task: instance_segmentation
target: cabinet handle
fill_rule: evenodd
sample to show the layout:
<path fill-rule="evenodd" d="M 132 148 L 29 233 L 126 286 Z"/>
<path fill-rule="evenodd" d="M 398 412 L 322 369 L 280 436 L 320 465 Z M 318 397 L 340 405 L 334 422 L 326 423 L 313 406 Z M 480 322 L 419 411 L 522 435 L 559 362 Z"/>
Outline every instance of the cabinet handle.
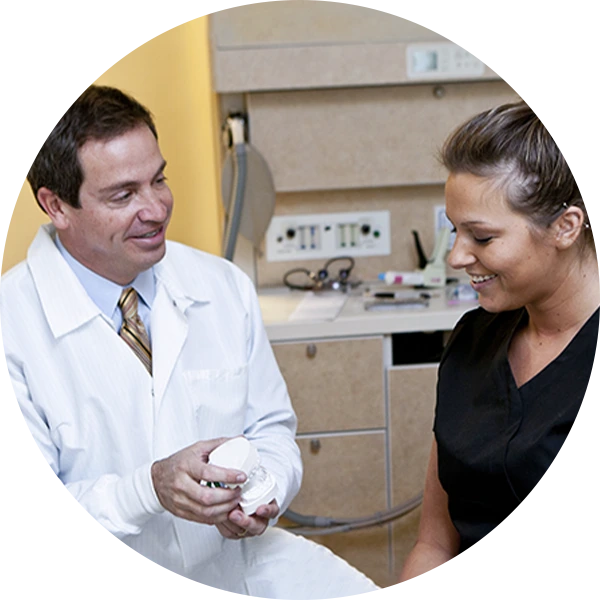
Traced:
<path fill-rule="evenodd" d="M 319 439 L 312 439 L 310 442 L 310 449 L 311 453 L 315 454 L 319 452 L 321 448 L 321 443 Z"/>
<path fill-rule="evenodd" d="M 446 89 L 444 86 L 440 85 L 436 85 L 433 89 L 433 93 L 434 97 L 439 99 L 443 98 L 446 94 Z"/>
<path fill-rule="evenodd" d="M 316 345 L 311 343 L 307 345 L 306 349 L 306 353 L 307 357 L 311 359 L 315 357 L 317 352 L 317 348 Z"/>

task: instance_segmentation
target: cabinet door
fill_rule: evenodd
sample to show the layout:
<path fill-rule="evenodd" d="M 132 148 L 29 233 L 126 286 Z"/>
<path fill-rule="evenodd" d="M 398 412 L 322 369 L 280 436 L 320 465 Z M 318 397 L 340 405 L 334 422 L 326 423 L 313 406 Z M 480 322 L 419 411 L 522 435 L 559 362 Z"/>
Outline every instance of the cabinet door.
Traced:
<path fill-rule="evenodd" d="M 393 505 L 399 504 L 413 497 L 423 490 L 428 459 L 433 436 L 432 432 L 437 376 L 437 364 L 409 367 L 393 367 L 388 370 L 391 428 L 391 485 Z M 416 510 L 394 524 L 393 528 L 394 566 L 397 574 L 416 540 L 420 514 L 420 510 Z"/>
<path fill-rule="evenodd" d="M 274 344 L 273 348 L 299 421 L 298 428 L 299 433 L 381 428 L 385 426 L 384 397 L 383 345 L 381 337 L 327 341 Z"/>
<path fill-rule="evenodd" d="M 505 82 L 497 81 L 436 85 L 415 85 L 261 93 L 248 94 L 251 141 L 268 162 L 277 192 L 343 189 L 444 183 L 446 174 L 436 158 L 438 150 L 449 133 L 468 118 L 483 110 L 508 101 L 515 101 L 518 97 Z"/>
<path fill-rule="evenodd" d="M 261 90 L 378 85 L 387 85 L 407 80 L 407 48 L 411 42 L 433 41 L 447 43 L 443 37 L 414 23 L 386 13 L 359 6 L 332 2 L 263 2 L 221 11 L 210 15 L 214 83 L 217 92 L 225 93 Z M 496 75 L 487 67 L 482 75 L 488 78 Z M 446 77 L 457 77 L 447 72 Z"/>
<path fill-rule="evenodd" d="M 322 47 L 347 46 L 351 44 L 382 43 L 405 40 L 444 40 L 441 36 L 414 23 L 386 13 L 364 7 L 347 4 L 290 2 L 286 4 L 273 2 L 253 4 L 220 11 L 209 15 L 213 43 L 217 49 L 240 50 L 272 48 L 279 51 L 290 46 L 294 48 L 312 46 Z"/>
<path fill-rule="evenodd" d="M 369 515 L 387 508 L 385 453 L 385 435 L 380 433 L 345 435 L 327 435 L 311 438 L 298 439 L 304 466 L 304 476 L 301 490 L 291 506 L 292 510 L 307 515 L 356 518 Z M 392 583 L 389 576 L 389 527 L 375 527 L 357 531 L 309 537 L 314 541 L 325 545 L 382 586 Z"/>

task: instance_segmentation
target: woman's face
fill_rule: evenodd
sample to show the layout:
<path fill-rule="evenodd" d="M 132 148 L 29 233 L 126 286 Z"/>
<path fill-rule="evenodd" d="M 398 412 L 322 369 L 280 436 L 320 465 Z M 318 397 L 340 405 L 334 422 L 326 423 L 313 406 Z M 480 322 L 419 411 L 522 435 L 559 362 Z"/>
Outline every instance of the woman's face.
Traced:
<path fill-rule="evenodd" d="M 451 174 L 446 184 L 446 212 L 456 231 L 456 239 L 447 261 L 454 269 L 465 269 L 471 280 L 471 285 L 479 294 L 479 301 L 482 307 L 490 312 L 498 312 L 546 302 L 551 298 L 557 287 L 557 250 L 550 240 L 550 234 L 535 229 L 529 219 L 511 209 L 502 190 L 496 185 L 494 180 L 464 173 Z"/>

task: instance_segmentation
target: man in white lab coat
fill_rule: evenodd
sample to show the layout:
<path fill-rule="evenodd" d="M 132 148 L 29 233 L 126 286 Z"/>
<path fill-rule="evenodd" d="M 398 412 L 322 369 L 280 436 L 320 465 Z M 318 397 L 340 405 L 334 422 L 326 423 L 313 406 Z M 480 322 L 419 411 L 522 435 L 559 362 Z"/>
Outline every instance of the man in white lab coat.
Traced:
<path fill-rule="evenodd" d="M 164 239 L 173 204 L 152 118 L 143 106 L 114 88 L 92 86 L 75 102 L 53 130 L 27 176 L 38 202 L 52 223 L 40 229 L 28 252 L 27 259 L 4 276 L 0 289 L 2 328 L 7 362 L 15 393 L 31 432 L 55 473 L 91 515 L 126 544 L 159 564 L 191 579 L 233 592 L 271 598 L 321 598 L 351 595 L 377 589 L 367 578 L 322 547 L 270 526 L 296 495 L 301 482 L 301 461 L 295 441 L 296 418 L 264 330 L 255 292 L 249 279 L 230 262 Z M 263 466 L 276 478 L 277 498 L 248 517 L 239 509 L 239 489 L 205 487 L 199 481 L 241 482 L 244 474 L 207 465 L 207 455 L 226 438 L 244 435 L 258 448 Z"/>

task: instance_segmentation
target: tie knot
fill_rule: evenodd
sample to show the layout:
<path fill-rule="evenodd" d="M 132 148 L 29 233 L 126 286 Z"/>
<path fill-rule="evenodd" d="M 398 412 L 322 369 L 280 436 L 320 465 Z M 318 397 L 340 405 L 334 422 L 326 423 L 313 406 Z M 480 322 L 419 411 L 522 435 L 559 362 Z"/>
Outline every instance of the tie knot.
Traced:
<path fill-rule="evenodd" d="M 122 312 L 124 320 L 128 320 L 133 319 L 137 315 L 138 305 L 138 297 L 136 291 L 132 286 L 123 290 L 119 300 L 118 305 Z"/>

